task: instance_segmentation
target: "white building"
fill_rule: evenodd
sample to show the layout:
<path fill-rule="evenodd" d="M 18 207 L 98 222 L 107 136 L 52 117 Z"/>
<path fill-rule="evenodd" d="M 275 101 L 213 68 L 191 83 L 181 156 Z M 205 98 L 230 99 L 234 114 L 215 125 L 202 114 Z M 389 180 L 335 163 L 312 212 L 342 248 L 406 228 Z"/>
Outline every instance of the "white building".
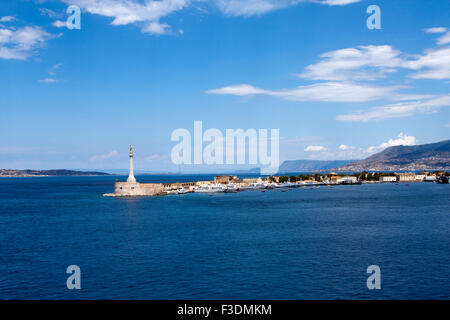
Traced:
<path fill-rule="evenodd" d="M 397 182 L 397 177 L 395 176 L 383 176 L 379 178 L 379 181 L 382 182 Z"/>
<path fill-rule="evenodd" d="M 426 174 L 416 174 L 415 176 L 415 180 L 418 181 L 424 181 L 427 176 Z"/>
<path fill-rule="evenodd" d="M 432 182 L 437 180 L 437 176 L 435 175 L 429 175 L 425 177 L 424 181 L 430 182 L 430 181 Z"/>
<path fill-rule="evenodd" d="M 342 177 L 341 177 L 337 179 L 336 180 L 337 183 L 357 183 L 358 180 L 357 177 L 353 176 L 344 176 Z"/>
<path fill-rule="evenodd" d="M 415 176 L 415 174 L 410 172 L 406 172 L 408 173 L 401 173 L 397 174 L 397 181 L 402 182 L 412 182 L 416 181 Z"/>

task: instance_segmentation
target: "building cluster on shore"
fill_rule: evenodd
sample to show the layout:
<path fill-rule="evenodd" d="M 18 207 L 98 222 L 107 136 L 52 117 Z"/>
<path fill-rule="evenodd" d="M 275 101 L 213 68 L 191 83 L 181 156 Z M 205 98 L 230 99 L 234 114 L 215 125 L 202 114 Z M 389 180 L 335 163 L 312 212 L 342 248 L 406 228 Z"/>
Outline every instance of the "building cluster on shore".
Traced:
<path fill-rule="evenodd" d="M 173 183 L 138 183 L 134 177 L 133 160 L 133 151 L 130 145 L 130 156 L 129 175 L 126 182 L 115 182 L 115 192 L 111 194 L 104 194 L 104 196 L 115 197 L 142 196 L 147 196 L 177 194 L 181 194 L 193 192 L 200 193 L 207 193 L 236 192 L 251 189 L 271 189 L 280 188 L 311 187 L 318 187 L 321 185 L 342 185 L 360 184 L 363 182 L 404 182 L 427 181 L 445 181 L 440 178 L 446 178 L 447 173 L 441 172 L 414 174 L 416 173 L 373 173 L 365 172 L 342 176 L 335 173 L 323 174 L 318 173 L 309 175 L 301 174 L 297 176 L 273 176 L 241 179 L 233 175 L 219 175 L 215 177 L 213 181 L 204 181 Z"/>

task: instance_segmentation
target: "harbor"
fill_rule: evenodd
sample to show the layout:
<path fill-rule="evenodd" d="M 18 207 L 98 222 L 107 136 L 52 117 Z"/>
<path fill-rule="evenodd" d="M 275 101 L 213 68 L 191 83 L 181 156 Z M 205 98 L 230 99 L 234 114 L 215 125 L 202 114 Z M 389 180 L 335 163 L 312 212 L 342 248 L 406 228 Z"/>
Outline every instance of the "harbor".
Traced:
<path fill-rule="evenodd" d="M 364 172 L 341 175 L 334 172 L 324 173 L 306 174 L 292 175 L 288 177 L 284 175 L 249 178 L 240 178 L 235 175 L 216 175 L 213 180 L 186 182 L 164 183 L 138 183 L 134 175 L 133 149 L 130 145 L 129 160 L 129 174 L 126 182 L 116 182 L 114 193 L 102 194 L 106 197 L 125 197 L 148 196 L 177 195 L 191 193 L 202 193 L 206 194 L 225 193 L 233 193 L 252 190 L 265 192 L 266 190 L 281 189 L 284 191 L 291 188 L 309 188 L 332 187 L 338 185 L 359 185 L 365 183 L 400 183 L 425 182 L 448 183 L 448 172 L 419 173 L 405 172 L 400 173 Z"/>

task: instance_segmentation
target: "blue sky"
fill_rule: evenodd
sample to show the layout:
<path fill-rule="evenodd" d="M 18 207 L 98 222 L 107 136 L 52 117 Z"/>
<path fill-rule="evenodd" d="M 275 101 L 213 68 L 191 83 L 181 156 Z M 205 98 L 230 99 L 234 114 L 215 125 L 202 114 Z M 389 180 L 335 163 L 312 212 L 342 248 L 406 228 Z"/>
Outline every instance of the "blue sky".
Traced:
<path fill-rule="evenodd" d="M 170 162 L 170 152 L 175 143 L 169 140 L 171 133 L 178 128 L 193 130 L 193 120 L 202 120 L 204 129 L 253 128 L 280 129 L 280 161 L 291 159 L 360 159 L 391 145 L 428 143 L 448 139 L 450 127 L 450 2 L 446 0 L 421 1 L 295 0 L 209 0 L 199 1 L 177 0 L 149 1 L 127 0 L 15 1 L 0 1 L 0 168 L 88 168 L 104 169 L 127 167 L 127 147 L 131 143 L 136 147 L 136 168 L 150 171 L 175 171 L 179 169 Z M 66 9 L 71 3 L 81 7 L 81 30 L 70 30 L 65 27 Z M 366 7 L 376 3 L 381 9 L 381 30 L 368 30 Z M 199 167 L 184 170 L 205 170 Z"/>

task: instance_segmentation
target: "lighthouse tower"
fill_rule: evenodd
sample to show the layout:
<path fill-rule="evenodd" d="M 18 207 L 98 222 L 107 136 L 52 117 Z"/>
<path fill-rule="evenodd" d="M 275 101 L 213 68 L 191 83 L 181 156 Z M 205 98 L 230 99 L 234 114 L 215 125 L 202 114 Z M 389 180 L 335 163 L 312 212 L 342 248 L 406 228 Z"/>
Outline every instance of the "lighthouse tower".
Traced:
<path fill-rule="evenodd" d="M 133 158 L 133 150 L 132 145 L 130 145 L 129 162 L 129 176 L 127 180 L 127 182 L 132 183 L 136 183 L 136 180 L 134 176 Z"/>

